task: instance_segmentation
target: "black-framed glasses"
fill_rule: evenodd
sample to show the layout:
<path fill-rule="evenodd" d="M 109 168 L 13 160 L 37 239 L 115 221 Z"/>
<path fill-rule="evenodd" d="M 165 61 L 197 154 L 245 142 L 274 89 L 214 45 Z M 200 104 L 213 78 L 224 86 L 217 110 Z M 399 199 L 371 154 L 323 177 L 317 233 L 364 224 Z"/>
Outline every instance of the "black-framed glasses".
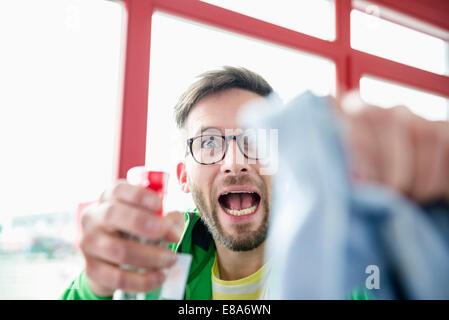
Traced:
<path fill-rule="evenodd" d="M 230 140 L 235 140 L 239 149 L 246 158 L 258 161 L 257 134 L 251 131 L 236 135 L 225 136 L 213 134 L 206 134 L 191 138 L 187 140 L 187 145 L 193 158 L 197 163 L 205 165 L 214 164 L 223 160 L 227 152 Z"/>

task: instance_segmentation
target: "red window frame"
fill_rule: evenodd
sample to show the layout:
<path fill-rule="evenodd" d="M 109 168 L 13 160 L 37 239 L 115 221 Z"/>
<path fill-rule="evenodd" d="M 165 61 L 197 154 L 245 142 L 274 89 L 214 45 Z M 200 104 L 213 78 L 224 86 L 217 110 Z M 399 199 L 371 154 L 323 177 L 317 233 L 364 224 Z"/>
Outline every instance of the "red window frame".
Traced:
<path fill-rule="evenodd" d="M 335 0 L 336 16 L 336 36 L 334 42 L 320 39 L 203 2 L 196 0 L 121 0 L 125 5 L 127 16 L 126 47 L 124 73 L 123 96 L 116 167 L 116 178 L 124 178 L 128 169 L 137 165 L 143 165 L 145 161 L 150 60 L 151 22 L 153 12 L 157 10 L 276 44 L 331 59 L 336 64 L 337 94 L 339 95 L 348 90 L 358 88 L 361 77 L 367 74 L 411 86 L 449 98 L 449 77 L 433 73 L 352 49 L 350 45 L 350 13 L 352 9 L 351 0 Z M 429 0 L 425 1 L 415 0 L 402 1 L 390 0 L 370 0 L 372 2 L 429 23 L 449 31 L 449 6 L 447 0 Z"/>

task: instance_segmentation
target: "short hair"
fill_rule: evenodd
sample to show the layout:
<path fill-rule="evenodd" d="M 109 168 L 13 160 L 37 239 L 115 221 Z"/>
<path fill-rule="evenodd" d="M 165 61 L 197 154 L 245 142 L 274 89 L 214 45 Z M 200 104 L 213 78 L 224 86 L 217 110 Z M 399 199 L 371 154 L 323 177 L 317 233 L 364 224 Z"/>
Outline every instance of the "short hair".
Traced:
<path fill-rule="evenodd" d="M 266 80 L 256 73 L 242 67 L 225 66 L 219 69 L 208 71 L 198 76 L 199 79 L 189 86 L 187 90 L 182 94 L 175 106 L 175 118 L 178 128 L 184 128 L 187 118 L 191 109 L 203 98 L 212 94 L 224 91 L 229 89 L 236 88 L 247 90 L 256 93 L 263 97 L 268 96 L 273 90 Z"/>

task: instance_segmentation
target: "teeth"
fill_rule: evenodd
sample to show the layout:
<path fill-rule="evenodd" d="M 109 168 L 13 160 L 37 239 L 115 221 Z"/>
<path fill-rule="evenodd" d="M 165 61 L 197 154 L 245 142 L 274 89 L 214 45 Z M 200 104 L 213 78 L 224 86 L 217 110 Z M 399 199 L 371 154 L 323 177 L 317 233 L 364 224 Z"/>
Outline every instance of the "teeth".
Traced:
<path fill-rule="evenodd" d="M 224 209 L 227 213 L 232 215 L 237 216 L 247 215 L 253 213 L 257 209 L 257 205 L 255 205 L 251 207 L 246 209 L 240 210 L 233 210 L 225 208 Z"/>
<path fill-rule="evenodd" d="M 243 191 L 229 191 L 231 192 L 226 192 L 221 195 L 226 195 L 232 193 L 253 193 L 255 192 Z"/>

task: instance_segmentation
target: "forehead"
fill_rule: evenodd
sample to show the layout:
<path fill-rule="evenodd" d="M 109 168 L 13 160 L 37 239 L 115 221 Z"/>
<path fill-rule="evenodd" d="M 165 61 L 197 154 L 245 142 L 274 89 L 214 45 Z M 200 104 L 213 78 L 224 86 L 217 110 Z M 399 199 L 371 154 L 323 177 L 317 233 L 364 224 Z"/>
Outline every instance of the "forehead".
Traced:
<path fill-rule="evenodd" d="M 233 88 L 225 91 L 210 95 L 200 100 L 190 111 L 186 124 L 187 134 L 191 136 L 199 133 L 203 130 L 212 131 L 223 131 L 226 129 L 237 129 L 239 125 L 238 120 L 238 114 L 241 108 L 251 101 L 263 98 L 259 95 L 247 90 Z"/>

